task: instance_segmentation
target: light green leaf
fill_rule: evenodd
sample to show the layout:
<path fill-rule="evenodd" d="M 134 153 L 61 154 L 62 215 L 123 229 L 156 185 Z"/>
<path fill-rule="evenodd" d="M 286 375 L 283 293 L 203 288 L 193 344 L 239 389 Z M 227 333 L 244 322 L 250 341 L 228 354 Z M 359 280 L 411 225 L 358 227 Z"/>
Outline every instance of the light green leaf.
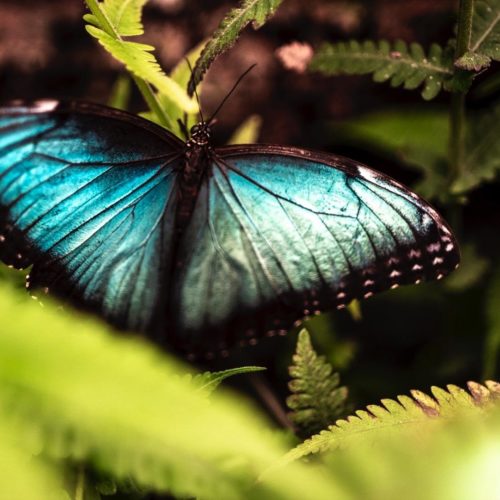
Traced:
<path fill-rule="evenodd" d="M 128 108 L 131 92 L 131 81 L 127 74 L 121 74 L 116 80 L 111 92 L 111 94 L 108 100 L 108 105 L 114 108 L 123 110 L 127 110 Z"/>
<path fill-rule="evenodd" d="M 64 493 L 55 476 L 54 471 L 49 468 L 25 449 L 19 436 L 24 430 L 10 424 L 4 417 L 4 411 L 0 411 L 0 498 L 7 500 L 65 500 Z M 0 396 L 0 405 L 3 403 Z"/>
<path fill-rule="evenodd" d="M 260 131 L 262 124 L 262 118 L 258 115 L 251 115 L 234 131 L 231 137 L 228 142 L 228 144 L 252 144 L 257 142 Z"/>
<path fill-rule="evenodd" d="M 390 399 L 381 400 L 382 405 L 369 405 L 366 410 L 359 410 L 353 415 L 344 420 L 339 420 L 327 429 L 308 439 L 288 453 L 284 459 L 284 463 L 310 455 L 340 448 L 351 447 L 361 442 L 367 444 L 397 433 L 412 430 L 417 434 L 431 432 L 428 424 L 446 422 L 451 419 L 471 414 L 482 412 L 484 408 L 492 402 L 500 398 L 500 384 L 490 381 L 483 385 L 473 382 L 468 383 L 469 392 L 453 385 L 448 385 L 446 391 L 438 387 L 431 387 L 432 397 L 420 391 L 415 390 L 411 391 L 412 397 L 404 396 L 398 396 L 397 401 Z"/>
<path fill-rule="evenodd" d="M 147 1 L 148 0 L 104 0 L 102 6 L 107 15 L 108 19 L 111 23 L 116 31 L 121 36 L 134 36 L 143 34 L 144 30 L 141 19 L 143 8 Z"/>
<path fill-rule="evenodd" d="M 471 37 L 469 45 L 469 50 L 459 59 L 455 63 L 456 66 L 467 70 L 479 71 L 484 68 L 489 66 L 492 59 L 498 61 L 500 60 L 500 0 L 476 0 L 474 3 L 474 11 L 473 15 Z"/>
<path fill-rule="evenodd" d="M 93 26 L 87 25 L 86 28 L 89 33 L 96 38 L 103 47 L 116 59 L 123 63 L 130 72 L 153 85 L 160 92 L 168 96 L 173 100 L 185 111 L 189 113 L 195 113 L 198 107 L 196 101 L 188 97 L 185 91 L 174 81 L 165 74 L 160 67 L 153 53 L 154 47 L 144 44 L 116 39 L 106 33 L 102 30 Z"/>
<path fill-rule="evenodd" d="M 397 41 L 392 45 L 386 41 L 375 42 L 371 41 L 359 42 L 354 40 L 349 42 L 342 42 L 334 44 L 325 44 L 316 53 L 309 66 L 310 70 L 328 75 L 351 74 L 373 74 L 374 81 L 379 82 L 390 81 L 391 86 L 396 87 L 402 85 L 407 89 L 415 89 L 423 84 L 422 97 L 427 100 L 434 98 L 453 75 L 451 55 L 436 44 L 432 45 L 427 56 L 421 46 L 415 43 L 408 45 L 402 41 Z"/>
<path fill-rule="evenodd" d="M 291 498 L 296 493 L 298 497 L 329 498 L 330 490 L 338 491 L 338 485 L 320 474 L 301 467 L 288 471 L 292 477 L 276 476 L 264 484 L 255 485 L 255 477 L 284 451 L 283 444 L 269 435 L 261 439 L 268 424 L 260 414 L 245 401 L 219 390 L 209 398 L 186 378 L 177 376 L 183 371 L 178 363 L 141 342 L 110 335 L 98 321 L 58 309 L 47 300 L 44 307 L 0 284 L 0 315 L 2 322 L 0 347 L 0 415 L 22 430 L 23 446 L 54 458 L 64 457 L 76 461 L 89 461 L 98 471 L 119 481 L 129 477 L 140 486 L 150 490 L 168 491 L 173 495 L 220 499 L 275 498 Z"/>
<path fill-rule="evenodd" d="M 237 40 L 241 32 L 249 23 L 253 23 L 253 27 L 257 29 L 263 25 L 269 17 L 273 15 L 283 0 L 242 0 L 240 7 L 232 9 L 224 18 L 210 40 L 206 44 L 194 68 L 193 74 L 190 80 L 188 88 L 189 93 L 192 94 L 196 85 L 201 81 L 205 73 L 216 58 L 222 53 L 231 47 Z"/>
<path fill-rule="evenodd" d="M 184 122 L 188 131 L 194 125 L 198 122 L 199 110 L 197 105 L 195 112 L 186 113 L 184 109 L 178 105 L 176 101 L 165 94 L 159 94 L 158 97 L 160 104 L 167 114 L 171 119 L 172 123 L 171 131 L 180 138 L 185 139 L 178 121 Z M 193 48 L 174 68 L 170 74 L 170 78 L 183 89 L 187 89 L 188 82 L 191 76 L 191 70 L 203 49 L 204 43 L 201 43 Z M 202 84 L 200 83 L 197 88 L 198 95 L 202 92 Z"/>

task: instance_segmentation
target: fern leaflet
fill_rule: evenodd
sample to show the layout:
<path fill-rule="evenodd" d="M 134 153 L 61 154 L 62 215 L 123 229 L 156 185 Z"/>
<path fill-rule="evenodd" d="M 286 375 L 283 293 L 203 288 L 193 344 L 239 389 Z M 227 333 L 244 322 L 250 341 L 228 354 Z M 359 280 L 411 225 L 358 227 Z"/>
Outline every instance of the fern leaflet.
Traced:
<path fill-rule="evenodd" d="M 469 50 L 455 62 L 456 66 L 468 70 L 479 71 L 484 68 L 489 66 L 492 60 L 500 61 L 500 0 L 481 0 L 474 3 L 474 12 L 472 24 L 471 39 L 469 45 Z"/>
<path fill-rule="evenodd" d="M 332 366 L 325 360 L 324 356 L 318 356 L 312 346 L 309 334 L 306 330 L 302 330 L 299 334 L 295 353 L 293 357 L 294 364 L 289 367 L 289 373 L 293 378 L 289 383 L 289 388 L 292 393 L 287 399 L 287 405 L 292 411 L 290 417 L 301 435 L 309 436 L 319 431 L 335 421 L 345 410 L 345 404 L 348 392 L 346 387 L 339 387 L 339 373 L 333 373 Z"/>
<path fill-rule="evenodd" d="M 230 11 L 224 18 L 210 40 L 208 41 L 195 65 L 188 87 L 189 95 L 193 94 L 195 86 L 200 83 L 204 75 L 214 60 L 222 53 L 231 47 L 237 40 L 241 32 L 249 23 L 253 23 L 253 27 L 257 29 L 261 27 L 269 17 L 273 15 L 283 0 L 243 0 L 241 6 Z"/>
<path fill-rule="evenodd" d="M 351 416 L 344 420 L 339 420 L 332 426 L 307 440 L 289 452 L 284 458 L 285 463 L 309 455 L 339 448 L 359 440 L 366 442 L 370 437 L 374 439 L 385 434 L 412 427 L 420 433 L 431 419 L 447 419 L 455 417 L 465 411 L 480 411 L 493 400 L 500 398 L 500 383 L 488 381 L 483 385 L 473 382 L 468 383 L 469 392 L 453 385 L 447 385 L 447 391 L 437 387 L 431 387 L 432 397 L 420 391 L 415 390 L 411 391 L 412 397 L 404 396 L 399 396 L 397 401 L 389 399 L 382 400 L 382 406 L 376 405 L 369 405 L 366 410 L 358 410 L 355 415 Z"/>
<path fill-rule="evenodd" d="M 436 44 L 432 44 L 427 57 L 420 44 L 412 43 L 409 47 L 404 41 L 396 41 L 393 46 L 388 42 L 383 40 L 378 42 L 366 41 L 361 43 L 355 40 L 348 42 L 342 42 L 334 44 L 326 44 L 319 49 L 309 65 L 309 69 L 329 75 L 348 74 L 373 74 L 374 81 L 379 82 L 390 80 L 390 84 L 394 87 L 402 85 L 407 89 L 415 89 L 423 84 L 422 97 L 427 100 L 434 98 L 453 75 L 451 55 Z"/>

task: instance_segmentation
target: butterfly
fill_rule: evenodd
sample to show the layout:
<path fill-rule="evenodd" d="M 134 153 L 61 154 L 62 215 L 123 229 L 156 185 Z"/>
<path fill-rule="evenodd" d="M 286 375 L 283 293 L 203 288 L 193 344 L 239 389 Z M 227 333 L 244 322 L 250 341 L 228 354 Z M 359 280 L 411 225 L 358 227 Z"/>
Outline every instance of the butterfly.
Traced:
<path fill-rule="evenodd" d="M 41 100 L 30 105 L 21 103 L 0 109 L 0 260 L 18 269 L 33 266 L 26 280 L 27 288 L 53 294 L 100 315 L 118 328 L 146 333 L 150 337 L 173 348 L 198 353 L 226 352 L 230 345 L 256 343 L 258 337 L 283 334 L 296 322 L 325 310 L 344 308 L 350 301 L 405 284 L 442 278 L 459 265 L 458 244 L 444 220 L 428 203 L 396 181 L 353 160 L 334 155 L 278 145 L 241 145 L 212 148 L 209 123 L 203 122 L 193 127 L 186 143 L 164 129 L 138 116 L 91 103 Z"/>

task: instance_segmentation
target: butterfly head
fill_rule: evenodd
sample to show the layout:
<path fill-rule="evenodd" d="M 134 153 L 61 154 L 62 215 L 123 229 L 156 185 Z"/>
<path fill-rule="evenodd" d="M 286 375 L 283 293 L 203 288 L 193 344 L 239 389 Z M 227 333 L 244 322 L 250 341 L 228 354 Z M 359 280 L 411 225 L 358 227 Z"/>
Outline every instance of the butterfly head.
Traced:
<path fill-rule="evenodd" d="M 205 122 L 200 122 L 192 127 L 190 131 L 190 138 L 187 144 L 192 144 L 198 146 L 202 146 L 200 147 L 206 146 L 210 143 L 211 131 L 210 124 Z"/>

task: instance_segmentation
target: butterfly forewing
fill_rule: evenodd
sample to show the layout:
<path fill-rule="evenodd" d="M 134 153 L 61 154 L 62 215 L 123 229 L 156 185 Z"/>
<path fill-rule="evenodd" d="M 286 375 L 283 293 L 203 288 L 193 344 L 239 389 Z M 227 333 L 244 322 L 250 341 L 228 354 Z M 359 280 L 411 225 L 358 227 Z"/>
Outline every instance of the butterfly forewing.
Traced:
<path fill-rule="evenodd" d="M 0 111 L 0 256 L 6 263 L 19 268 L 34 264 L 27 281 L 29 287 L 53 292 L 81 306 L 95 310 L 114 324 L 132 330 L 152 330 L 159 317 L 163 320 L 173 237 L 173 220 L 175 197 L 175 171 L 178 167 L 182 144 L 154 125 L 120 112 L 86 104 L 63 105 L 45 100 L 34 107 L 16 106 Z"/>

